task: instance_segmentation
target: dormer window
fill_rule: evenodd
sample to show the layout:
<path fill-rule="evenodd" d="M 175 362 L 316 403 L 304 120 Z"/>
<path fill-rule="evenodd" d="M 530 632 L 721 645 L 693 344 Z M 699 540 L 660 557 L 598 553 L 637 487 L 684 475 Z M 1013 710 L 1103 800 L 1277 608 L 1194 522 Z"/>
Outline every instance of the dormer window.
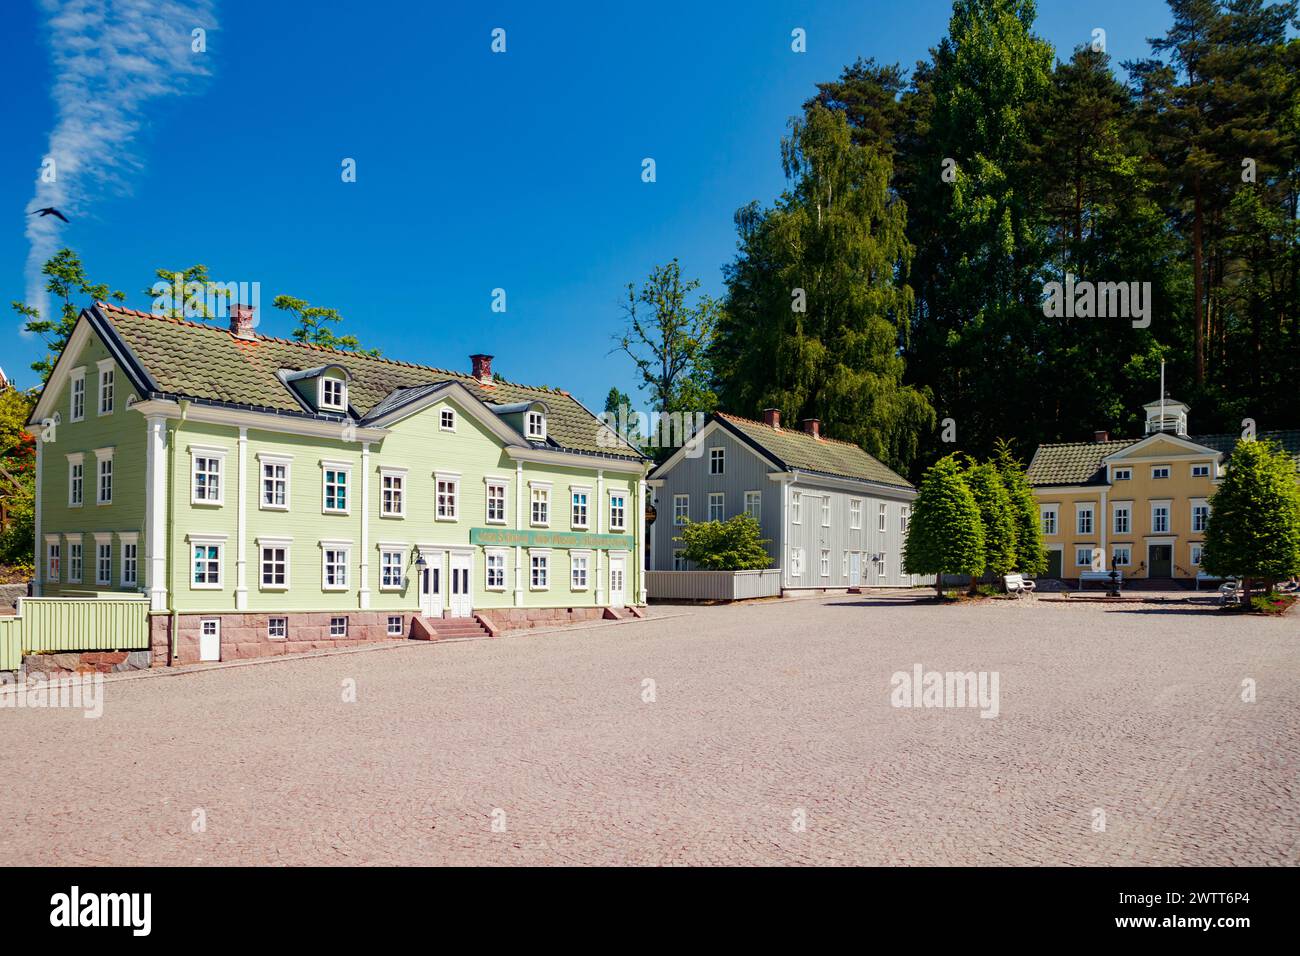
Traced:
<path fill-rule="evenodd" d="M 346 386 L 343 379 L 335 377 L 323 376 L 320 380 L 320 398 L 319 405 L 322 409 L 326 409 L 342 411 L 346 410 Z"/>
<path fill-rule="evenodd" d="M 526 435 L 528 439 L 536 441 L 544 441 L 546 438 L 546 423 L 544 414 L 537 411 L 529 411 L 526 415 Z"/>

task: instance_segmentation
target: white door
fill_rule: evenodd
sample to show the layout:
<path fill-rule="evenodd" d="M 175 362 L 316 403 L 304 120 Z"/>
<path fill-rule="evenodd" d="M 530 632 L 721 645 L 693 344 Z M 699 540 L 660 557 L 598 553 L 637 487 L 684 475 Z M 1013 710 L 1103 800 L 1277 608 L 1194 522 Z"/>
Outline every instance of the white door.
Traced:
<path fill-rule="evenodd" d="M 451 617 L 470 617 L 472 613 L 471 579 L 472 555 L 467 553 L 453 553 L 450 557 L 450 603 L 449 608 Z"/>
<path fill-rule="evenodd" d="M 624 582 L 626 557 L 617 557 L 611 556 L 609 560 L 609 605 L 614 608 L 625 606 Z"/>
<path fill-rule="evenodd" d="M 849 587 L 857 587 L 861 585 L 861 552 L 851 552 L 850 556 Z"/>
<path fill-rule="evenodd" d="M 220 619 L 202 619 L 200 637 L 200 661 L 220 661 Z"/>
<path fill-rule="evenodd" d="M 425 555 L 427 563 L 420 571 L 420 600 L 422 615 L 441 618 L 443 611 L 442 584 L 441 569 L 442 555 L 439 553 L 435 555 Z"/>

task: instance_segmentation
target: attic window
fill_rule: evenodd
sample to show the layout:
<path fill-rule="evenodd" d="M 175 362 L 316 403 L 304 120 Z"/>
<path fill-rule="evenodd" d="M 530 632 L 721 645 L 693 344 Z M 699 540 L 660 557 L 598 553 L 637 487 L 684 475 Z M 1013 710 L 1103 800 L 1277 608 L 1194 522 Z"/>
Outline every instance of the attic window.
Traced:
<path fill-rule="evenodd" d="M 346 384 L 340 377 L 321 377 L 319 406 L 324 409 L 346 410 Z"/>
<path fill-rule="evenodd" d="M 526 415 L 526 435 L 531 440 L 544 441 L 546 438 L 546 422 L 543 413 L 535 411 L 529 411 Z"/>

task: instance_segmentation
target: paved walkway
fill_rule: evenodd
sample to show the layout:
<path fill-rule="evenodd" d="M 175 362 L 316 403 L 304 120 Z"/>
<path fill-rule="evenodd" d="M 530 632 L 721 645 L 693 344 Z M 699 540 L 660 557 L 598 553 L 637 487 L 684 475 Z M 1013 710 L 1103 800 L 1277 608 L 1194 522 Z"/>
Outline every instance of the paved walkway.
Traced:
<path fill-rule="evenodd" d="M 938 607 L 867 595 L 691 609 L 683 616 L 580 631 L 343 655 L 108 684 L 102 719 L 67 710 L 0 710 L 0 857 L 8 863 L 123 864 L 485 863 L 492 864 L 1079 863 L 1300 864 L 1300 617 L 1242 620 L 1187 606 L 1114 606 L 1026 601 Z M 891 674 L 922 670 L 997 672 L 1000 715 L 985 720 L 975 708 L 911 709 L 891 707 Z M 1246 679 L 1255 681 L 1256 702 L 1240 699 Z M 355 681 L 356 702 L 342 699 Z"/>

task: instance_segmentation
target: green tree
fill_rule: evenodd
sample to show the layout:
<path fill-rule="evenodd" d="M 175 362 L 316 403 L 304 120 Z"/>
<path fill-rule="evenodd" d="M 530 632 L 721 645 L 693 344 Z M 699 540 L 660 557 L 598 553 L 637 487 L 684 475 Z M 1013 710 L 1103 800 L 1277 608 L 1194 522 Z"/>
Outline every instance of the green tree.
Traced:
<path fill-rule="evenodd" d="M 42 267 L 42 273 L 46 278 L 45 289 L 60 300 L 57 316 L 42 316 L 37 308 L 19 301 L 11 301 L 11 308 L 25 319 L 24 330 L 41 335 L 46 345 L 48 354 L 32 364 L 31 368 L 39 374 L 43 384 L 47 380 L 75 325 L 82 307 L 93 301 L 125 301 L 125 292 L 111 290 L 107 284 L 90 282 L 78 253 L 69 248 L 63 248 L 54 254 Z"/>
<path fill-rule="evenodd" d="M 740 251 L 726 271 L 728 291 L 714 354 L 721 404 L 730 410 L 756 417 L 764 407 L 776 407 L 794 419 L 819 418 L 830 435 L 856 444 L 899 469 L 906 469 L 916 455 L 918 433 L 933 426 L 934 414 L 925 394 L 903 383 L 905 368 L 900 354 L 913 292 L 903 279 L 912 253 L 905 236 L 907 211 L 890 189 L 891 153 L 883 144 L 855 145 L 844 115 L 813 101 L 802 117 L 790 120 L 790 134 L 782 141 L 782 160 L 789 187 L 769 210 L 752 203 L 736 214 Z"/>
<path fill-rule="evenodd" d="M 635 448 L 642 448 L 646 438 L 641 434 L 639 420 L 634 418 L 630 396 L 615 387 L 611 387 L 605 402 L 604 408 L 606 422 L 619 431 L 619 425 L 623 430 L 622 437 Z"/>
<path fill-rule="evenodd" d="M 336 335 L 332 327 L 343 321 L 340 313 L 335 309 L 309 305 L 307 301 L 287 295 L 277 295 L 272 302 L 273 307 L 291 313 L 297 324 L 291 334 L 294 339 L 300 342 L 377 357 L 381 354 L 378 349 L 363 349 L 355 335 Z"/>
<path fill-rule="evenodd" d="M 1015 571 L 1017 554 L 1016 523 L 1011 501 L 996 465 L 990 462 L 978 463 L 968 461 L 963 477 L 979 509 L 985 544 L 985 561 L 980 573 L 1000 577 Z M 976 593 L 979 575 L 972 575 L 969 593 Z"/>
<path fill-rule="evenodd" d="M 1214 575 L 1240 577 L 1248 605 L 1253 580 L 1264 581 L 1270 590 L 1276 581 L 1300 572 L 1300 492 L 1295 461 L 1279 446 L 1271 441 L 1242 440 L 1238 442 L 1227 463 L 1227 473 L 1211 500 L 1211 513 L 1206 530 L 1202 564 L 1205 570 Z"/>
<path fill-rule="evenodd" d="M 683 280 L 678 260 L 674 258 L 669 264 L 654 267 L 646 281 L 639 289 L 633 282 L 627 285 L 627 301 L 624 307 L 626 327 L 616 338 L 615 351 L 621 351 L 631 358 L 641 378 L 641 387 L 647 391 L 657 412 L 712 412 L 716 406 L 716 397 L 712 390 L 709 351 L 716 330 L 718 304 L 708 295 L 699 295 L 693 303 L 690 296 L 701 286 L 698 279 Z"/>
<path fill-rule="evenodd" d="M 683 558 L 707 570 L 752 570 L 768 568 L 772 562 L 766 548 L 770 541 L 761 537 L 760 525 L 749 513 L 741 513 L 724 522 L 714 521 L 689 523 L 683 527 L 681 535 L 672 539 L 683 543 Z"/>
<path fill-rule="evenodd" d="M 979 575 L 985 567 L 985 541 L 979 506 L 965 481 L 955 454 L 939 460 L 925 472 L 914 500 L 908 526 L 904 567 L 905 574 L 936 575 L 936 594 L 941 599 L 943 595 L 942 575 L 947 574 Z"/>
<path fill-rule="evenodd" d="M 1000 438 L 995 446 L 994 462 L 1008 495 L 1015 525 L 1016 554 L 1014 569 L 1032 578 L 1045 572 L 1047 567 L 1047 556 L 1043 544 L 1039 507 L 1027 479 L 1024 465 L 1015 455 L 1009 443 Z"/>
<path fill-rule="evenodd" d="M 172 318 L 187 318 L 185 306 L 189 294 L 185 290 L 188 285 L 193 292 L 196 285 L 201 290 L 198 296 L 194 297 L 197 313 L 192 309 L 189 318 L 211 319 L 215 317 L 205 301 L 206 293 L 215 285 L 209 278 L 206 264 L 196 264 L 184 270 L 159 269 L 155 270 L 156 282 L 142 293 L 153 301 L 164 298 L 171 303 L 170 308 L 163 307 L 153 310 L 154 314 L 165 315 Z M 160 284 L 166 287 L 167 296 L 160 295 Z M 178 281 L 180 294 L 179 302 L 176 296 Z"/>
<path fill-rule="evenodd" d="M 32 565 L 34 560 L 35 440 L 25 427 L 34 405 L 34 394 L 10 388 L 0 389 L 0 564 L 24 567 Z"/>

